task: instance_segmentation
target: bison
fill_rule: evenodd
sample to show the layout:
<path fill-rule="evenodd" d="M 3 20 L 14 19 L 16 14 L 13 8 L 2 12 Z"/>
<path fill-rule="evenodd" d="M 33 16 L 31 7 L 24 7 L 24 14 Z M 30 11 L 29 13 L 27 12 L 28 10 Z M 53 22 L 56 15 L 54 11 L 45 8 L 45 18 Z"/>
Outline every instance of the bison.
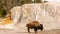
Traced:
<path fill-rule="evenodd" d="M 28 27 L 28 31 L 30 34 L 30 29 L 34 29 L 34 30 L 36 34 L 38 29 L 39 31 L 39 28 L 42 32 L 43 28 L 43 24 L 41 24 L 37 21 L 33 21 L 27 24 L 26 25 L 27 29 Z"/>

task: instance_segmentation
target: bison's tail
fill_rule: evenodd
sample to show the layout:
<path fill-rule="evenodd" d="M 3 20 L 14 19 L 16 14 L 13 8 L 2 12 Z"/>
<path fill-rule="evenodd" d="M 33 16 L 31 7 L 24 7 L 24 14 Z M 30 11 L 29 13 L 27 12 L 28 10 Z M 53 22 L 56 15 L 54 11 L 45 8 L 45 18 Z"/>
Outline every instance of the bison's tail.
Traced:
<path fill-rule="evenodd" d="M 30 24 L 26 24 L 26 27 L 30 26 L 28 25 Z"/>

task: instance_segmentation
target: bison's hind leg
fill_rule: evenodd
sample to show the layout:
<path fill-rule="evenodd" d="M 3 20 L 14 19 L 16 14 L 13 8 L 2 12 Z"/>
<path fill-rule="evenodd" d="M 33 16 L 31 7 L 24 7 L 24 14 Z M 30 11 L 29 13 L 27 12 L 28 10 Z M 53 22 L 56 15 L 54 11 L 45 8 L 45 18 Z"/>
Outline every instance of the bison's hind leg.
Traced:
<path fill-rule="evenodd" d="M 29 26 L 31 25 L 27 24 L 26 25 L 27 29 L 30 34 L 30 29 Z"/>
<path fill-rule="evenodd" d="M 30 34 L 30 28 L 28 26 L 28 31 Z"/>

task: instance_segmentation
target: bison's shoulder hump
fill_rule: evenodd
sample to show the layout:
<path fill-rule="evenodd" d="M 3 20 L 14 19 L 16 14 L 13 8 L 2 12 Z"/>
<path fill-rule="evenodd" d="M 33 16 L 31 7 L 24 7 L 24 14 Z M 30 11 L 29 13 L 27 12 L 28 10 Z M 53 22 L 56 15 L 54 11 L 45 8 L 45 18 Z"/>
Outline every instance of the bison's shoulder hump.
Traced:
<path fill-rule="evenodd" d="M 28 24 L 30 25 L 37 26 L 41 24 L 37 21 L 33 21 Z"/>

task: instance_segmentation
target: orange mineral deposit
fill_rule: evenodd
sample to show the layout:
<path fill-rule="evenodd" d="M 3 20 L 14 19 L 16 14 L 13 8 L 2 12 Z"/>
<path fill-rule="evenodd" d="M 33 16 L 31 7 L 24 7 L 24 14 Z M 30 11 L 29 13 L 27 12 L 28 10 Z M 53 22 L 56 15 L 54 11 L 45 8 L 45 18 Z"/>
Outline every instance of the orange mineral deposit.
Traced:
<path fill-rule="evenodd" d="M 5 19 L 0 22 L 2 22 L 1 25 L 4 25 L 13 23 L 13 20 L 11 20 L 10 15 L 7 15 Z"/>

